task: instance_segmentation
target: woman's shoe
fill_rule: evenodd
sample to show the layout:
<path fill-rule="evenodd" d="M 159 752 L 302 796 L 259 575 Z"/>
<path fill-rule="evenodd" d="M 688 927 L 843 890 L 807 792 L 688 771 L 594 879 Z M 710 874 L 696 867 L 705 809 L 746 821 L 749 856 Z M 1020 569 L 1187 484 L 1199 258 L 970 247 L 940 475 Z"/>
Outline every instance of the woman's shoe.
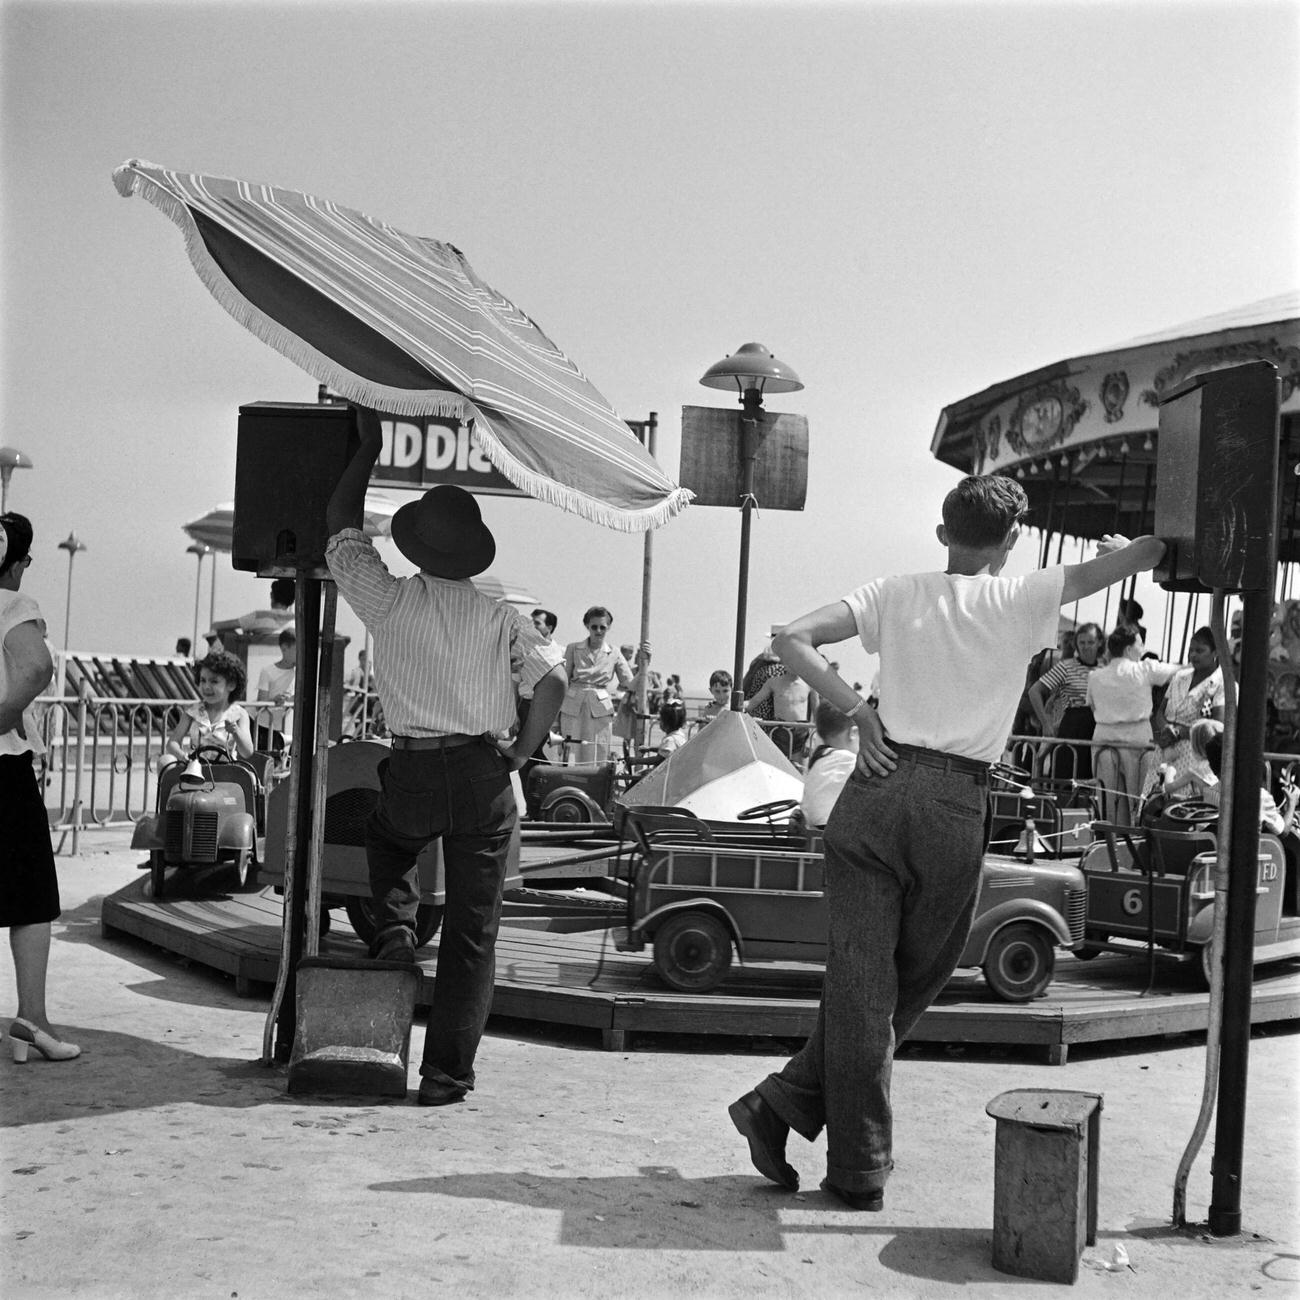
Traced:
<path fill-rule="evenodd" d="M 11 1051 L 15 1063 L 23 1063 L 27 1061 L 29 1048 L 34 1047 L 46 1060 L 57 1061 L 74 1059 L 82 1053 L 80 1047 L 74 1044 L 59 1041 L 30 1022 L 22 1019 L 14 1019 L 9 1028 Z"/>

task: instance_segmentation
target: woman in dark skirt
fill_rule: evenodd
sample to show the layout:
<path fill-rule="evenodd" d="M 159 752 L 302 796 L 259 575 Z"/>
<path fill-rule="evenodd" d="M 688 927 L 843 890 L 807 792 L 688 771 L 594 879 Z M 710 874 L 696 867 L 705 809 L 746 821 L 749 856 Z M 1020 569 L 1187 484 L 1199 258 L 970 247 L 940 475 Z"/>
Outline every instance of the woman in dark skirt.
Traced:
<path fill-rule="evenodd" d="M 43 750 L 31 705 L 52 680 L 52 661 L 45 639 L 45 624 L 35 600 L 20 594 L 21 581 L 31 562 L 32 527 L 26 517 L 8 512 L 0 516 L 0 814 L 0 925 L 9 929 L 18 991 L 17 1015 L 8 1028 L 13 1060 L 25 1063 L 32 1048 L 47 1060 L 69 1060 L 81 1054 L 79 1046 L 58 1040 L 49 1021 L 45 1001 L 46 977 L 51 939 L 51 923 L 61 912 L 48 819 L 33 763 Z"/>

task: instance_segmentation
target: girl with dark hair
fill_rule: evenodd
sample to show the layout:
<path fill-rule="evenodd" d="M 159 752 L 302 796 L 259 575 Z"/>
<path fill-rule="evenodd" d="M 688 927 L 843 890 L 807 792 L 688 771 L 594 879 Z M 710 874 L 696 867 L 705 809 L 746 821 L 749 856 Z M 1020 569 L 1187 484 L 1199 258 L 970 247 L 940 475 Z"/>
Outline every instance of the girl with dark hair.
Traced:
<path fill-rule="evenodd" d="M 666 758 L 686 743 L 687 737 L 685 728 L 686 712 L 684 704 L 678 700 L 669 700 L 661 704 L 658 715 L 662 736 L 657 752 L 661 758 Z"/>
<path fill-rule="evenodd" d="M 25 1062 L 33 1048 L 47 1060 L 60 1061 L 78 1057 L 81 1048 L 56 1038 L 46 1008 L 46 979 L 51 938 L 51 923 L 61 912 L 49 821 L 33 764 L 43 749 L 32 705 L 51 680 L 54 665 L 45 639 L 46 626 L 36 602 L 18 590 L 31 563 L 32 526 L 24 516 L 8 512 L 0 517 L 0 710 L 0 924 L 9 929 L 18 991 L 17 1015 L 8 1028 L 14 1062 Z"/>
<path fill-rule="evenodd" d="M 247 760 L 254 752 L 249 714 L 243 705 L 233 702 L 243 697 L 246 684 L 245 670 L 239 659 L 226 651 L 213 651 L 197 664 L 199 700 L 184 710 L 165 747 L 164 762 L 184 761 L 193 750 L 206 745 L 214 745 Z"/>

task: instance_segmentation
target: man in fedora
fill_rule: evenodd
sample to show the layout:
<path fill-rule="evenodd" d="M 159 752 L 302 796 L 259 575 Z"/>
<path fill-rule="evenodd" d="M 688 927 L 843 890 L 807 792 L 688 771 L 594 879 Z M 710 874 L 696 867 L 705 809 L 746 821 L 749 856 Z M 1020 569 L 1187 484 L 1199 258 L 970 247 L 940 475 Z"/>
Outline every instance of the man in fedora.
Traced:
<path fill-rule="evenodd" d="M 426 1030 L 418 1101 L 429 1106 L 458 1102 L 474 1085 L 474 1060 L 494 991 L 494 956 L 509 844 L 517 813 L 510 775 L 546 737 L 568 685 L 559 649 L 547 643 L 516 609 L 480 594 L 468 579 L 490 567 L 496 544 L 472 496 L 456 486 L 439 485 L 397 511 L 390 526 L 393 543 L 420 571 L 411 578 L 394 578 L 361 528 L 366 485 L 383 443 L 378 415 L 371 409 L 356 407 L 361 444 L 326 506 L 330 539 L 325 558 L 340 592 L 372 636 L 375 685 L 392 737 L 392 755 L 380 764 L 381 798 L 366 824 L 366 850 L 378 927 L 370 955 L 381 960 L 414 961 L 414 922 L 420 895 L 416 857 L 433 838 L 441 840 L 447 892 L 433 998 Z M 527 720 L 511 745 L 496 742 L 492 735 L 508 733 L 517 715 L 512 670 L 534 693 Z"/>

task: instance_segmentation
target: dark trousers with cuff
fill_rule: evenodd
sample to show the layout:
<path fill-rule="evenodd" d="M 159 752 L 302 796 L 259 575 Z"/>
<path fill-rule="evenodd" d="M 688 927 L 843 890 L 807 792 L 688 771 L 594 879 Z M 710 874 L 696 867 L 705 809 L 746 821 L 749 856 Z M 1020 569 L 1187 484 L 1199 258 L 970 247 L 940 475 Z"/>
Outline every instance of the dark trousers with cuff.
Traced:
<path fill-rule="evenodd" d="M 475 741 L 448 749 L 395 750 L 380 766 L 381 797 L 366 825 L 366 851 L 379 930 L 399 924 L 413 928 L 421 897 L 416 857 L 433 838 L 441 841 L 446 893 L 432 1004 L 427 1020 L 421 1076 L 461 1093 L 474 1088 L 474 1060 L 490 1009 L 494 988 L 494 955 L 510 841 L 517 814 L 508 761 L 487 741 Z"/>
<path fill-rule="evenodd" d="M 894 1052 L 950 977 L 964 949 L 973 916 L 987 834 L 988 775 L 944 770 L 900 759 L 897 770 L 884 778 L 853 771 L 825 827 L 828 952 L 818 1021 L 808 1041 L 780 1072 L 768 1076 L 756 1087 L 759 1094 L 791 1128 L 810 1141 L 827 1129 L 827 1178 L 853 1194 L 882 1190 L 892 1168 L 892 1113 L 890 1090 Z"/>

